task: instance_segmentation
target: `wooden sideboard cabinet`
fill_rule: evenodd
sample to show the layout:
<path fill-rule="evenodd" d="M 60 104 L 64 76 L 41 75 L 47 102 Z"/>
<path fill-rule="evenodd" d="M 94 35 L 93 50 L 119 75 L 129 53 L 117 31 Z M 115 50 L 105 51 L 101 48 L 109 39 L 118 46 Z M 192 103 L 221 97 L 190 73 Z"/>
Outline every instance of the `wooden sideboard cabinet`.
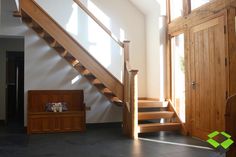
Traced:
<path fill-rule="evenodd" d="M 37 133 L 45 133 L 64 132 L 81 131 L 85 131 L 85 108 L 83 90 L 32 90 L 28 92 L 28 121 L 27 132 L 28 134 Z M 54 102 L 66 102 L 67 104 L 68 111 L 60 112 L 46 112 L 45 107 L 46 103 L 51 103 Z"/>

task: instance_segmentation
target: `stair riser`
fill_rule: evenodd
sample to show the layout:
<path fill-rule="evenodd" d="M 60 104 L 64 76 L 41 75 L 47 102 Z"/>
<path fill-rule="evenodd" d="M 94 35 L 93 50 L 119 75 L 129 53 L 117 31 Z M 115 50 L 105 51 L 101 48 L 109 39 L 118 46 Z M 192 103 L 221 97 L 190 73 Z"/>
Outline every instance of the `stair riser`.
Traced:
<path fill-rule="evenodd" d="M 154 111 L 152 112 L 163 111 L 168 111 L 168 108 L 167 107 L 164 107 L 160 108 L 138 108 L 138 112 L 149 112 Z"/>
<path fill-rule="evenodd" d="M 139 126 L 138 132 L 141 133 L 148 133 L 152 132 L 167 131 L 177 131 L 181 129 L 181 126 L 167 126 L 163 127 L 144 127 L 140 128 Z"/>

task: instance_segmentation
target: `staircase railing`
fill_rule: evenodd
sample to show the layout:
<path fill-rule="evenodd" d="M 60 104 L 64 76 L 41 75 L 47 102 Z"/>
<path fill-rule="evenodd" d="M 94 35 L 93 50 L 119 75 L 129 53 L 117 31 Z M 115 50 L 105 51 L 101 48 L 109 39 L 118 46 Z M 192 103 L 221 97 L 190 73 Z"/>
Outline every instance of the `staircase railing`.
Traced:
<path fill-rule="evenodd" d="M 129 58 L 129 41 L 122 42 L 114 36 L 110 30 L 101 22 L 87 9 L 85 5 L 78 0 L 74 0 L 82 10 L 92 18 L 110 37 L 118 44 L 123 48 L 124 54 L 124 70 L 123 74 L 124 78 L 123 85 L 123 100 L 124 104 L 123 109 L 123 132 L 131 138 L 137 138 L 138 132 L 138 81 L 137 76 L 138 70 L 133 70 L 130 65 Z M 69 52 L 70 52 L 77 57 L 85 57 L 83 64 L 93 69 L 90 63 L 94 63 L 98 64 L 94 59 L 88 58 L 90 55 L 81 53 L 82 51 L 87 52 L 82 46 L 73 39 L 64 31 L 65 35 L 58 37 L 59 35 L 52 29 L 56 29 L 59 27 L 61 32 L 62 28 L 52 19 L 46 19 L 49 21 L 45 21 L 45 17 L 39 17 L 39 15 L 33 17 L 39 22 L 43 22 L 46 23 L 51 21 L 55 23 L 50 27 L 46 25 L 44 29 L 61 40 L 57 41 L 62 45 L 69 48 Z M 37 7 L 43 10 L 34 0 L 19 0 L 20 4 L 21 9 L 25 11 L 28 9 L 27 12 L 28 14 L 33 13 L 35 14 L 34 9 L 31 5 L 37 5 L 33 7 Z M 100 78 L 104 70 L 100 69 L 93 72 L 97 74 Z M 75 54 L 74 50 L 79 47 L 76 46 L 79 45 L 81 54 Z M 40 14 L 44 16 L 48 16 L 47 12 L 40 12 Z M 115 86 L 113 90 L 117 90 L 119 86 Z M 68 41 L 73 41 L 76 43 L 68 43 Z M 24 7 L 21 7 L 23 5 L 24 3 Z M 102 82 L 105 83 L 107 82 Z"/>
<path fill-rule="evenodd" d="M 124 49 L 124 82 L 123 80 L 124 86 L 124 98 L 123 103 L 124 101 L 123 112 L 123 130 L 124 134 L 125 134 L 131 138 L 137 138 L 138 134 L 138 84 L 138 80 L 137 78 L 138 70 L 135 70 L 131 69 L 129 57 L 129 41 L 126 41 L 122 42 L 114 36 L 110 30 L 99 20 L 94 16 L 92 12 L 88 10 L 86 6 L 79 0 L 74 0 L 74 2 L 78 4 L 79 7 L 97 23 L 112 39 Z"/>

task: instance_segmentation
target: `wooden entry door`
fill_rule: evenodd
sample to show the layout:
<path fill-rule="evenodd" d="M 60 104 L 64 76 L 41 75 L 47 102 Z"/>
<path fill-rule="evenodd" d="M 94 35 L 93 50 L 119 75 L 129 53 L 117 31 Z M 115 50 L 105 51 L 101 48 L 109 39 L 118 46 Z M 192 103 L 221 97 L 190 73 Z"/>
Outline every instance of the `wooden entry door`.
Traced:
<path fill-rule="evenodd" d="M 191 113 L 192 122 L 191 124 L 192 132 L 191 130 L 192 136 L 198 137 L 202 139 L 207 139 L 207 135 L 211 132 L 216 130 L 220 131 L 224 131 L 224 118 L 226 99 L 226 68 L 225 29 L 224 31 L 225 23 L 224 16 L 219 17 L 193 27 L 190 30 L 190 84 L 191 88 L 190 91 Z"/>

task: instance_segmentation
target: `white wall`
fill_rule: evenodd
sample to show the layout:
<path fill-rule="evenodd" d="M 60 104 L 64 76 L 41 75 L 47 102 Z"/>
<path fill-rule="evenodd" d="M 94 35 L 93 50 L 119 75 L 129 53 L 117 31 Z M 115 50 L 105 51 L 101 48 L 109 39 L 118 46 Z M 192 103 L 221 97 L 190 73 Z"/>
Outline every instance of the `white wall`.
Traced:
<path fill-rule="evenodd" d="M 0 28 L 0 36 L 13 36 L 24 37 L 25 41 L 24 43 L 25 59 L 25 81 L 24 79 L 25 87 L 25 124 L 26 126 L 27 104 L 27 90 L 48 89 L 83 89 L 85 94 L 85 102 L 87 106 L 91 106 L 91 111 L 86 112 L 86 123 L 114 122 L 121 121 L 122 115 L 122 108 L 116 106 L 112 104 L 104 97 L 93 87 L 88 83 L 88 81 L 80 76 L 77 71 L 72 68 L 65 60 L 61 59 L 57 53 L 47 45 L 45 41 L 38 37 L 36 33 L 23 24 L 22 24 L 20 19 L 12 17 L 11 11 L 16 9 L 13 0 L 1 0 L 2 10 L 1 9 L 2 16 L 1 18 L 2 22 Z M 72 85 L 72 80 L 77 77 L 78 76 L 78 80 Z M 5 107 L 1 101 L 0 108 L 1 109 Z M 2 96 L 0 98 L 2 101 Z"/>
<path fill-rule="evenodd" d="M 165 91 L 165 83 L 166 85 L 165 78 L 166 78 L 165 59 L 166 55 L 165 52 L 166 42 L 165 44 L 166 36 L 166 17 L 162 15 L 166 15 L 166 5 L 165 1 L 161 0 L 150 0 L 146 1 L 142 0 L 130 0 L 131 2 L 145 14 L 146 26 L 146 45 L 147 49 L 146 54 L 146 62 L 147 64 L 146 69 L 147 79 L 146 77 L 147 83 L 147 97 L 150 98 L 154 98 L 161 99 L 166 98 Z"/>
<path fill-rule="evenodd" d="M 160 55 L 159 48 L 160 44 L 159 39 L 160 41 L 159 34 L 159 29 L 158 31 L 159 25 L 158 16 L 152 16 L 150 15 L 146 17 L 146 22 L 147 42 L 147 94 L 149 98 L 160 98 L 161 93 L 160 88 L 160 64 Z"/>
<path fill-rule="evenodd" d="M 71 0 L 60 0 L 60 6 L 55 7 L 54 3 L 57 3 L 57 0 L 36 0 L 42 8 L 43 8 L 65 29 L 87 49 L 101 63 L 112 73 L 119 79 L 123 78 L 122 77 L 123 65 L 123 54 L 118 46 L 108 35 L 92 22 L 93 20 L 89 19 L 87 15 Z M 133 4 L 126 0 L 82 0 L 100 20 L 112 31 L 117 38 L 122 39 L 127 39 L 131 41 L 130 50 L 131 61 L 131 65 L 135 68 L 139 70 L 139 97 L 146 97 L 146 46 L 145 17 Z M 70 17 L 68 19 L 63 17 Z"/>
<path fill-rule="evenodd" d="M 151 14 L 146 16 L 146 20 L 147 42 L 147 94 L 149 98 L 157 98 L 163 101 L 166 97 L 166 91 L 165 87 L 166 81 L 166 63 L 165 65 L 166 59 L 166 17 L 164 16 Z"/>

